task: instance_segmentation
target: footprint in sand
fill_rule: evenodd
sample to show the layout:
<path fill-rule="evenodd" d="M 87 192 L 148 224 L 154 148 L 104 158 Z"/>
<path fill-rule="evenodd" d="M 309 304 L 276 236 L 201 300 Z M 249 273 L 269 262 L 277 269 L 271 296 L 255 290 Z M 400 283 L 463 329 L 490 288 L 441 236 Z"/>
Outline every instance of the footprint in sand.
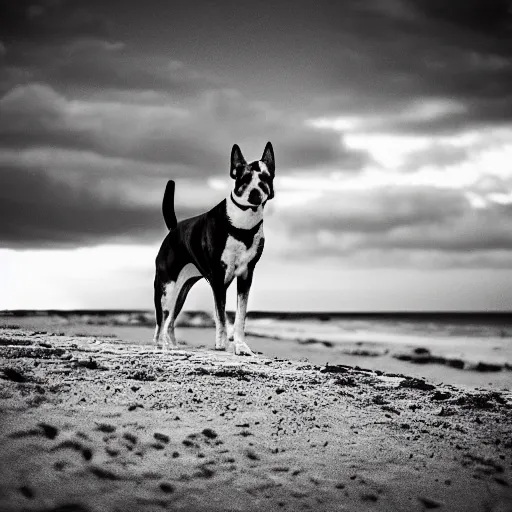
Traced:
<path fill-rule="evenodd" d="M 49 451 L 53 452 L 65 449 L 69 449 L 73 450 L 82 454 L 83 458 L 87 461 L 91 460 L 93 453 L 90 448 L 83 445 L 79 442 L 75 440 L 68 439 L 68 440 L 63 441 L 54 447 Z"/>
<path fill-rule="evenodd" d="M 29 499 L 33 499 L 35 495 L 33 490 L 29 487 L 27 486 L 23 486 L 19 488 L 20 493 L 26 498 Z"/>
<path fill-rule="evenodd" d="M 134 445 L 137 444 L 138 440 L 137 436 L 129 432 L 125 432 L 123 435 L 123 438 L 130 442 L 130 443 Z"/>
<path fill-rule="evenodd" d="M 260 458 L 258 454 L 252 449 L 251 450 L 250 448 L 245 451 L 245 455 L 251 460 L 260 460 Z"/>
<path fill-rule="evenodd" d="M 99 467 L 90 467 L 90 472 L 97 477 L 104 480 L 110 480 L 112 481 L 121 479 L 122 478 L 118 475 L 109 470 Z"/>
<path fill-rule="evenodd" d="M 112 433 L 116 431 L 116 427 L 113 425 L 108 424 L 104 423 L 98 423 L 96 426 L 96 430 L 106 433 Z"/>
<path fill-rule="evenodd" d="M 166 444 L 169 443 L 170 439 L 171 438 L 167 435 L 161 433 L 155 432 L 154 435 L 154 437 L 156 440 Z"/>
<path fill-rule="evenodd" d="M 117 449 L 109 447 L 106 447 L 105 450 L 108 455 L 112 457 L 115 457 L 119 455 L 120 453 L 121 452 Z"/>
<path fill-rule="evenodd" d="M 39 423 L 36 428 L 25 431 L 20 431 L 9 434 L 9 437 L 14 439 L 19 438 L 35 436 L 43 436 L 51 440 L 55 439 L 59 432 L 57 428 L 51 425 L 44 423 Z"/>
<path fill-rule="evenodd" d="M 161 482 L 159 485 L 159 487 L 163 492 L 168 494 L 174 492 L 175 489 L 174 486 L 167 482 Z"/>

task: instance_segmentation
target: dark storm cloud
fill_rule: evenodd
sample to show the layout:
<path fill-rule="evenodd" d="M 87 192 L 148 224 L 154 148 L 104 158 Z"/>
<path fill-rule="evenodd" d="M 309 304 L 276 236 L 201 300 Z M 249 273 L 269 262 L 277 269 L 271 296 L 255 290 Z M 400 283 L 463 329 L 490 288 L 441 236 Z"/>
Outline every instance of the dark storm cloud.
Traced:
<path fill-rule="evenodd" d="M 266 136 L 273 141 L 279 159 L 278 171 L 281 175 L 289 168 L 316 167 L 336 162 L 356 170 L 364 161 L 364 153 L 344 149 L 337 134 L 332 132 L 322 133 L 279 116 L 272 117 L 264 106 L 252 104 L 235 91 L 216 91 L 203 95 L 192 110 L 183 110 L 171 105 L 159 107 L 153 104 L 99 103 L 69 100 L 43 84 L 31 84 L 17 87 L 0 99 L 0 155 L 3 149 L 12 165 L 23 161 L 18 170 L 1 169 L 6 197 L 3 208 L 10 213 L 8 222 L 0 224 L 0 239 L 15 246 L 33 247 L 39 244 L 51 245 L 96 243 L 114 238 L 137 242 L 150 239 L 161 224 L 160 211 L 160 194 L 155 194 L 155 203 L 151 208 L 123 199 L 122 191 L 133 189 L 135 181 L 146 175 L 146 182 L 153 183 L 161 189 L 166 177 L 199 178 L 198 187 L 205 188 L 204 177 L 227 175 L 231 145 L 235 140 L 240 143 L 247 158 L 259 158 Z M 102 180 L 117 181 L 118 193 L 114 203 L 105 200 L 97 186 Z M 192 213 L 198 213 L 212 206 L 210 196 L 204 195 L 204 204 L 177 213 L 180 218 Z M 49 148 L 44 167 L 34 162 L 41 148 Z M 24 202 L 30 206 L 31 215 L 13 205 Z M 121 157 L 125 165 L 116 162 Z"/>
<path fill-rule="evenodd" d="M 212 3 L 197 1 L 182 3 L 154 2 L 151 9 L 143 9 L 135 2 L 50 2 L 36 18 L 27 15 L 31 4 L 20 3 L 6 53 L 12 74 L 18 78 L 25 73 L 60 90 L 64 87 L 79 88 L 158 89 L 184 95 L 225 84 L 257 94 L 257 98 L 287 102 L 312 114 L 380 113 L 384 115 L 407 107 L 412 100 L 453 98 L 467 106 L 464 114 L 426 121 L 398 121 L 385 128 L 404 132 L 412 129 L 425 133 L 458 130 L 466 124 L 501 123 L 511 120 L 510 97 L 512 42 L 510 27 L 510 3 L 502 0 L 478 0 L 447 2 L 423 0 L 363 1 L 331 2 L 327 0 L 313 3 L 270 2 L 264 6 L 251 2 L 226 2 Z M 66 28 L 76 19 L 95 19 L 93 25 L 104 28 L 95 35 L 86 22 L 73 30 Z M 84 46 L 83 40 L 90 38 L 110 42 L 101 49 Z M 16 52 L 17 44 L 34 41 L 37 33 L 39 42 Z M 198 77 L 192 72 L 193 66 L 209 71 Z M 173 68 L 173 63 L 184 61 L 187 66 Z M 55 33 L 59 42 L 68 37 L 66 44 L 55 44 Z"/>
<path fill-rule="evenodd" d="M 499 0 L 479 0 L 447 2 L 423 0 L 398 0 L 393 2 L 361 2 L 358 7 L 350 3 L 347 15 L 332 22 L 332 30 L 337 26 L 340 36 L 332 45 L 337 52 L 330 74 L 326 73 L 329 89 L 316 105 L 328 115 L 366 114 L 381 115 L 383 121 L 372 128 L 377 131 L 418 132 L 426 134 L 441 132 L 453 132 L 478 126 L 509 123 L 512 119 L 510 84 L 512 80 L 512 3 Z M 457 114 L 428 119 L 400 119 L 387 123 L 386 116 L 408 109 L 412 103 L 425 100 L 451 100 L 462 106 L 464 111 Z"/>
<path fill-rule="evenodd" d="M 86 37 L 102 38 L 108 35 L 108 23 L 106 19 L 97 15 L 85 6 L 78 6 L 74 0 L 0 0 L 0 33 L 3 41 L 9 45 L 15 43 L 28 43 L 32 45 L 52 43 L 65 43 L 75 38 Z"/>
<path fill-rule="evenodd" d="M 25 149 L 44 146 L 78 150 L 91 150 L 104 156 L 133 158 L 141 162 L 164 162 L 170 166 L 174 164 L 186 166 L 194 171 L 216 154 L 208 155 L 202 146 L 197 144 L 193 137 L 184 130 L 180 118 L 175 115 L 176 110 L 171 107 L 167 110 L 162 104 L 161 111 L 150 106 L 137 107 L 129 104 L 114 104 L 110 111 L 108 104 L 84 102 L 73 102 L 58 94 L 47 86 L 40 84 L 32 84 L 24 86 L 18 86 L 0 99 L 0 147 Z M 150 115 L 150 119 L 144 123 L 142 117 Z M 221 163 L 215 159 L 215 165 Z"/>
<path fill-rule="evenodd" d="M 2 83 L 4 91 L 15 83 L 30 83 L 37 82 L 53 84 L 56 89 L 72 94 L 95 93 L 112 91 L 159 91 L 184 97 L 190 97 L 210 88 L 218 86 L 221 82 L 211 75 L 202 74 L 192 70 L 170 56 L 145 54 L 136 49 L 126 47 L 123 43 L 94 39 L 84 39 L 71 42 L 65 45 L 52 43 L 39 46 L 15 45 L 6 49 L 5 64 Z"/>
<path fill-rule="evenodd" d="M 512 250 L 512 224 L 509 220 L 512 209 L 510 205 L 495 204 L 488 208 L 476 211 L 468 209 L 458 218 L 451 221 L 447 219 L 442 224 L 432 225 L 426 230 L 418 230 L 407 228 L 389 234 L 385 237 L 380 237 L 372 243 L 382 249 L 388 248 L 421 250 L 426 251 L 441 251 L 454 253 L 502 250 Z"/>
<path fill-rule="evenodd" d="M 511 17 L 512 12 L 510 0 L 451 0 L 449 3 L 442 0 L 413 0 L 417 7 L 428 15 L 434 18 L 447 21 L 455 25 L 468 28 L 479 32 L 490 33 L 507 33 L 512 30 Z"/>
<path fill-rule="evenodd" d="M 183 111 L 172 105 L 158 107 L 123 103 L 114 108 L 94 102 L 71 102 L 45 85 L 31 84 L 13 89 L 0 100 L 0 147 L 23 148 L 46 145 L 79 150 L 88 149 L 106 156 L 131 158 L 141 161 L 183 165 L 192 173 L 212 175 L 226 172 L 231 145 L 236 141 L 256 158 L 260 156 L 264 142 L 269 138 L 279 149 L 279 172 L 292 168 L 304 168 L 326 164 L 343 165 L 348 169 L 358 169 L 365 161 L 365 153 L 344 148 L 339 135 L 329 131 L 321 132 L 291 118 L 277 115 L 264 106 L 253 104 L 234 91 L 214 91 L 200 97 L 194 106 Z"/>
<path fill-rule="evenodd" d="M 310 231 L 315 232 L 322 230 L 331 232 L 341 236 L 345 233 L 353 233 L 366 235 L 379 234 L 386 236 L 395 229 L 409 226 L 419 230 L 426 226 L 447 223 L 470 209 L 468 202 L 459 191 L 445 190 L 432 187 L 393 187 L 383 188 L 377 187 L 364 190 L 338 190 L 331 192 L 325 192 L 315 200 L 309 201 L 301 206 L 301 215 L 296 215 L 295 211 L 287 211 L 280 214 L 294 234 Z"/>
<path fill-rule="evenodd" d="M 41 247 L 73 247 L 87 245 L 94 245 L 104 242 L 139 243 L 147 241 L 153 242 L 162 237 L 165 231 L 159 203 L 149 206 L 128 202 L 122 197 L 95 191 L 85 186 L 73 185 L 49 176 L 41 169 L 31 170 L 0 165 L 0 247 L 6 247 L 23 249 Z M 197 212 L 187 208 L 179 207 L 176 214 L 181 218 Z"/>
<path fill-rule="evenodd" d="M 161 225 L 160 204 L 130 201 L 122 194 L 139 175 L 151 180 L 167 177 L 199 179 L 227 174 L 230 148 L 236 141 L 248 159 L 258 158 L 267 139 L 275 145 L 278 176 L 293 171 L 339 170 L 354 174 L 370 162 L 369 154 L 346 147 L 340 134 L 311 127 L 305 121 L 312 117 L 352 115 L 367 122 L 366 131 L 429 135 L 512 123 L 512 47 L 510 27 L 510 3 L 499 0 L 465 1 L 424 0 L 284 2 L 138 2 L 63 0 L 0 2 L 0 151 L 19 156 L 0 170 L 3 200 L 0 238 L 4 245 L 27 246 L 60 244 L 81 245 L 123 236 L 134 241 L 146 240 Z M 460 193 L 422 189 L 405 191 L 377 190 L 367 196 L 337 194 L 305 206 L 301 221 L 282 216 L 295 239 L 314 237 L 320 229 L 339 237 L 341 245 L 319 246 L 321 251 L 334 254 L 379 247 L 401 250 L 429 250 L 429 245 L 442 251 L 479 249 L 477 230 L 486 231 L 481 240 L 495 248 L 508 243 L 502 218 L 509 211 L 498 206 L 475 212 Z M 467 156 L 467 150 L 440 146 L 416 154 L 409 167 L 462 162 Z M 119 179 L 119 192 L 108 200 L 97 187 L 87 186 L 92 172 L 88 158 L 96 157 L 94 175 Z M 22 165 L 27 151 L 49 149 L 60 168 Z M 427 101 L 448 106 L 433 115 L 415 116 L 415 108 Z M 124 169 L 112 164 L 116 159 L 127 163 Z M 65 173 L 67 161 L 74 172 Z"/>
<path fill-rule="evenodd" d="M 341 191 L 327 193 L 301 207 L 301 216 L 290 210 L 280 212 L 278 222 L 289 227 L 286 242 L 280 249 L 287 257 L 305 259 L 313 257 L 340 257 L 374 265 L 398 266 L 413 263 L 419 266 L 449 266 L 512 267 L 512 260 L 508 252 L 512 249 L 512 205 L 489 202 L 486 207 L 476 209 L 470 204 L 463 191 L 438 189 L 433 187 L 399 187 L 387 190 Z"/>

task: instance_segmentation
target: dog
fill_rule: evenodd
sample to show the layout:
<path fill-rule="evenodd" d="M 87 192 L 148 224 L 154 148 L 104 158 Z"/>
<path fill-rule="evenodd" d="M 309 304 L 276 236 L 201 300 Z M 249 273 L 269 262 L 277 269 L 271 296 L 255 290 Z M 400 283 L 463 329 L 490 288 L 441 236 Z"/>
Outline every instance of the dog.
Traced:
<path fill-rule="evenodd" d="M 275 158 L 272 144 L 268 141 L 260 160 L 247 163 L 238 145 L 233 145 L 230 164 L 230 177 L 235 181 L 230 195 L 206 213 L 177 222 L 174 207 L 175 182 L 170 179 L 167 184 L 162 205 L 163 216 L 169 232 L 162 243 L 155 262 L 154 298 L 156 314 L 155 344 L 165 349 L 178 347 L 174 332 L 174 323 L 184 304 L 187 295 L 194 283 L 203 278 L 210 284 L 214 296 L 216 332 L 215 339 L 215 350 L 226 350 L 228 342 L 225 307 L 227 290 L 232 281 L 237 277 L 237 308 L 233 333 L 234 353 L 238 355 L 254 355 L 245 341 L 245 326 L 248 298 L 255 267 L 261 256 L 264 248 L 263 213 L 266 203 L 274 197 Z"/>

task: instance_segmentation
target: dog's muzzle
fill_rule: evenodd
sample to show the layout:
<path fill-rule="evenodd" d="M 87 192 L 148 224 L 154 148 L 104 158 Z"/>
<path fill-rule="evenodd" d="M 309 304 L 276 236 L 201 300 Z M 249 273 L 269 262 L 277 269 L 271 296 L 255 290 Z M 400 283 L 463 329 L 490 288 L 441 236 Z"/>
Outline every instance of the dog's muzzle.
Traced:
<path fill-rule="evenodd" d="M 262 196 L 259 190 L 257 189 L 252 189 L 248 197 L 248 202 L 254 205 L 260 205 L 262 202 Z"/>

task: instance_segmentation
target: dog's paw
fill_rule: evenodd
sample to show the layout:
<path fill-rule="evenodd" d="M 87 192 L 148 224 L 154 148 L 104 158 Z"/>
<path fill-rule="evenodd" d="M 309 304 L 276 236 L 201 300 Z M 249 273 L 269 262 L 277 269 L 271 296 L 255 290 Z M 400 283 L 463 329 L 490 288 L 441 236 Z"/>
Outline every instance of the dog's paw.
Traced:
<path fill-rule="evenodd" d="M 248 345 L 244 342 L 240 342 L 236 343 L 235 341 L 234 348 L 234 353 L 237 355 L 254 356 L 254 354 Z"/>
<path fill-rule="evenodd" d="M 227 337 L 225 333 L 223 334 L 225 335 L 217 336 L 216 335 L 215 346 L 215 350 L 226 350 L 227 346 Z"/>
<path fill-rule="evenodd" d="M 215 350 L 224 351 L 227 349 L 227 344 L 225 338 L 224 340 L 216 341 L 215 346 Z"/>
<path fill-rule="evenodd" d="M 161 352 L 165 353 L 171 351 L 177 350 L 179 348 L 178 345 L 167 344 L 165 345 L 158 345 L 155 349 L 156 352 Z"/>
<path fill-rule="evenodd" d="M 179 348 L 177 343 L 175 339 L 174 339 L 169 336 L 162 336 L 156 343 L 156 349 L 157 351 L 162 350 L 160 351 L 166 352 L 170 350 L 175 350 Z"/>

